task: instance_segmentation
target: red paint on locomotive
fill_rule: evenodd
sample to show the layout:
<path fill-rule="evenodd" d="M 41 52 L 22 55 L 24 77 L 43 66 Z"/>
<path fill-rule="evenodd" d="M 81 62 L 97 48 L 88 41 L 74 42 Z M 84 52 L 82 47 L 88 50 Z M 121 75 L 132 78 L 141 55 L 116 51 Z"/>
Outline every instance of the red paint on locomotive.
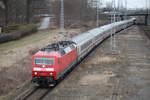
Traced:
<path fill-rule="evenodd" d="M 41 84 L 40 81 L 45 84 L 44 82 L 48 83 L 49 84 L 54 83 L 51 81 L 55 81 L 59 79 L 64 71 L 72 65 L 77 59 L 77 49 L 75 45 L 73 44 L 71 44 L 69 45 L 64 48 L 63 49 L 64 54 L 61 54 L 61 53 L 58 48 L 58 50 L 50 50 L 49 52 L 47 48 L 47 50 L 43 50 L 42 52 L 42 50 L 38 52 L 34 55 L 32 57 L 32 78 L 33 82 L 40 84 Z"/>

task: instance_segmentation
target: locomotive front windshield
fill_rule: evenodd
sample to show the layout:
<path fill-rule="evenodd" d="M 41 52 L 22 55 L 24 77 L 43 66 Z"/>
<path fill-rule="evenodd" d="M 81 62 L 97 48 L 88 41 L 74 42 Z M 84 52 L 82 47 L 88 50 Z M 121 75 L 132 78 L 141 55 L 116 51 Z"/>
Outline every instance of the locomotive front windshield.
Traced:
<path fill-rule="evenodd" d="M 40 65 L 54 65 L 54 58 L 35 58 L 35 64 Z"/>

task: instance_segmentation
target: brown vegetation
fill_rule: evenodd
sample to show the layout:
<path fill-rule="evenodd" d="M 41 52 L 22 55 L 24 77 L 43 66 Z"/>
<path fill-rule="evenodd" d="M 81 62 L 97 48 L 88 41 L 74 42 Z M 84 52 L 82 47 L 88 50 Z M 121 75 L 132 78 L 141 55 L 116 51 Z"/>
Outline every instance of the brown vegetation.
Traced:
<path fill-rule="evenodd" d="M 24 82 L 28 80 L 27 79 L 29 80 L 31 76 L 31 74 L 29 70 L 31 70 L 31 66 L 30 68 L 31 63 L 31 59 L 32 58 L 28 57 L 24 59 L 22 59 L 15 64 L 11 66 L 9 67 L 11 68 L 5 68 L 7 67 L 1 68 L 0 73 L 1 80 L 0 85 L 1 89 L 0 87 L 0 95 L 6 94 L 12 89 L 16 88 L 16 86 L 18 86 Z"/>
<path fill-rule="evenodd" d="M 35 33 L 37 30 L 37 26 L 29 24 L 25 25 L 14 25 L 5 27 L 4 30 L 5 33 L 1 34 L 0 35 L 0 43 L 2 43 L 14 40 L 20 39 L 22 37 Z"/>
<path fill-rule="evenodd" d="M 93 8 L 88 4 L 88 0 L 64 0 L 64 5 L 65 21 L 65 25 L 68 26 L 73 23 L 77 23 L 81 21 L 81 22 L 95 20 L 96 18 L 96 12 L 95 8 Z M 56 1 L 52 2 L 53 8 L 52 6 L 53 12 L 53 13 L 55 16 L 56 24 L 59 24 L 60 14 L 60 1 L 58 0 L 54 0 Z"/>

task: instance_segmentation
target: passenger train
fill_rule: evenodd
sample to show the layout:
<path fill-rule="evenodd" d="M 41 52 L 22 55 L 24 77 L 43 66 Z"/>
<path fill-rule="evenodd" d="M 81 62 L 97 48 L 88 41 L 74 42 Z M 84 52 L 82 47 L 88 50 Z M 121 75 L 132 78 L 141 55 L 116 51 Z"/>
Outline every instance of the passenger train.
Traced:
<path fill-rule="evenodd" d="M 115 29 L 115 32 L 121 31 L 121 30 L 133 25 L 136 19 L 134 18 L 131 19 L 117 22 L 111 24 L 105 25 L 101 27 L 90 30 L 72 38 L 71 40 L 67 41 L 60 41 L 60 42 L 48 45 L 45 47 L 39 50 L 36 54 L 32 56 L 32 82 L 37 84 L 40 85 L 55 85 L 59 79 L 63 78 L 66 73 L 76 64 L 80 61 L 96 46 L 101 43 L 101 42 L 112 34 L 111 32 Z"/>

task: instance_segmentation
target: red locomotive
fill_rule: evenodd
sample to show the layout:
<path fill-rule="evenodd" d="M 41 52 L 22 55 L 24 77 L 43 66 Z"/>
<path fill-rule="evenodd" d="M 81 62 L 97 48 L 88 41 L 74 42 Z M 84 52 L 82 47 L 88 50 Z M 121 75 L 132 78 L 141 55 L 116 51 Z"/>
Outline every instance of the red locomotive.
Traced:
<path fill-rule="evenodd" d="M 63 41 L 58 43 L 50 45 L 49 45 L 44 48 L 43 48 L 32 57 L 32 81 L 39 84 L 40 85 L 44 85 L 55 84 L 58 79 L 62 77 L 69 68 L 72 67 L 75 62 L 77 58 L 77 51 L 76 44 L 73 42 L 67 41 Z"/>

